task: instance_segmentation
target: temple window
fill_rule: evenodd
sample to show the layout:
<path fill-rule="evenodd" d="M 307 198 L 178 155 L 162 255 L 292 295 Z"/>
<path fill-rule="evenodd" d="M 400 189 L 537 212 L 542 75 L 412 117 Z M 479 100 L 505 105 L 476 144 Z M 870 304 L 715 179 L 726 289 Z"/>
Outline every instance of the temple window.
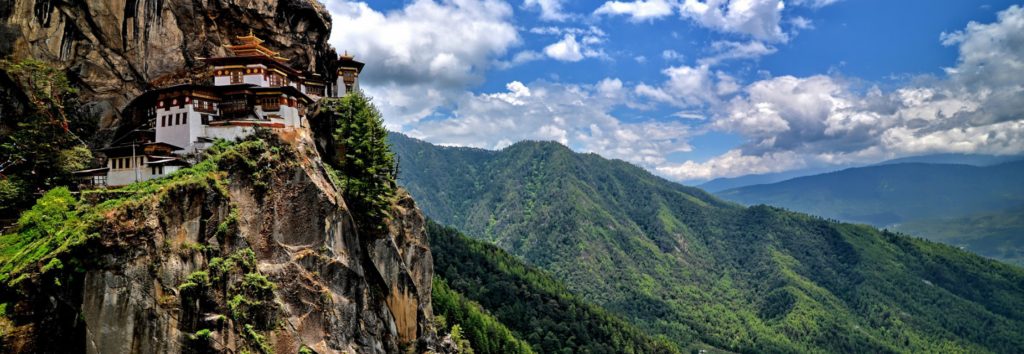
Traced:
<path fill-rule="evenodd" d="M 235 96 L 224 99 L 226 100 L 219 105 L 221 116 L 229 116 L 241 114 L 245 114 L 251 107 L 246 97 L 244 96 Z"/>
<path fill-rule="evenodd" d="M 269 84 L 271 87 L 275 87 L 284 86 L 285 84 L 285 80 L 281 75 L 273 74 L 273 73 L 269 75 Z"/>
<path fill-rule="evenodd" d="M 280 108 L 280 98 L 276 97 L 262 97 L 259 101 L 261 106 L 264 111 L 278 111 Z"/>
<path fill-rule="evenodd" d="M 241 71 L 239 70 L 233 70 L 235 71 L 231 71 L 230 75 L 232 84 L 241 84 L 243 81 L 243 75 Z"/>

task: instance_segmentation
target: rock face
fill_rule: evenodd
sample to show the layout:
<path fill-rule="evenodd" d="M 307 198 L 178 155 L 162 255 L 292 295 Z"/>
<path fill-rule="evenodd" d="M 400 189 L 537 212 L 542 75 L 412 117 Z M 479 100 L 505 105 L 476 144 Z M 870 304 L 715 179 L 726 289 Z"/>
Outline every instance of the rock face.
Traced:
<path fill-rule="evenodd" d="M 273 159 L 258 159 L 255 167 L 239 162 L 220 162 L 228 174 L 218 174 L 221 183 L 172 185 L 144 198 L 137 205 L 111 210 L 98 228 L 98 236 L 64 256 L 64 264 L 79 263 L 56 273 L 46 273 L 19 285 L 20 300 L 12 304 L 15 328 L 10 330 L 0 351 L 29 352 L 151 353 L 262 351 L 293 354 L 305 346 L 319 353 L 387 353 L 436 350 L 431 309 L 432 260 L 424 228 L 424 218 L 408 194 L 401 192 L 385 231 L 370 237 L 354 224 L 347 205 L 326 174 L 306 129 L 280 135 L 292 143 L 251 153 L 262 156 L 277 150 L 288 156 L 272 167 Z M 274 285 L 260 287 L 259 279 L 264 277 Z M 262 298 L 263 304 L 249 303 Z"/>
<path fill-rule="evenodd" d="M 122 122 L 119 113 L 131 100 L 157 83 L 180 77 L 202 66 L 201 58 L 225 54 L 223 45 L 251 31 L 267 41 L 267 45 L 291 59 L 289 64 L 299 69 L 309 70 L 329 77 L 337 57 L 327 42 L 331 27 L 330 15 L 317 0 L 88 0 L 73 1 L 53 0 L 0 0 L 0 58 L 10 52 L 16 58 L 36 58 L 66 69 L 76 85 L 80 87 L 82 102 L 89 102 L 89 112 L 99 116 L 100 128 L 110 135 L 122 125 L 132 128 L 140 122 Z"/>

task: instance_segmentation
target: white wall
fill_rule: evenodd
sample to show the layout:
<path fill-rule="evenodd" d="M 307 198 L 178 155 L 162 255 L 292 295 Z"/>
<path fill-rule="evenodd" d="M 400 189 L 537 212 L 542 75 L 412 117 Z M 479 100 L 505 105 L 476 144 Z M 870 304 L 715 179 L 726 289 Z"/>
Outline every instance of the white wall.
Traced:
<path fill-rule="evenodd" d="M 133 160 L 129 157 L 122 157 L 127 159 L 129 164 L 123 168 L 115 168 L 115 163 L 118 158 L 112 158 L 108 159 L 107 167 L 109 167 L 107 184 L 110 186 L 119 186 L 129 184 L 137 181 L 142 181 L 149 178 L 149 172 L 142 163 L 146 159 L 141 153 L 142 150 L 140 146 L 138 150 L 140 154 Z M 138 176 L 136 173 L 136 168 L 138 168 Z"/>
<path fill-rule="evenodd" d="M 113 187 L 127 185 L 135 182 L 164 177 L 184 167 L 180 166 L 163 166 L 162 172 L 158 167 L 156 174 L 153 174 L 153 167 L 143 163 L 128 168 L 120 169 L 112 169 L 113 164 L 108 161 L 108 167 L 111 167 L 107 174 L 107 185 Z M 137 156 L 136 161 L 140 159 L 146 161 L 144 156 Z M 136 172 L 136 166 L 138 169 Z"/>
<path fill-rule="evenodd" d="M 265 78 L 264 74 L 249 74 L 243 76 L 243 82 L 246 84 L 253 84 L 262 87 L 269 87 L 269 82 Z"/>
<path fill-rule="evenodd" d="M 166 109 L 157 109 L 157 114 L 155 123 L 156 137 L 156 142 L 162 142 L 184 148 L 188 146 L 193 140 L 192 137 L 193 130 L 191 126 L 193 121 L 199 118 L 190 116 L 188 118 L 188 124 L 174 124 L 174 118 L 178 113 L 188 114 L 191 110 L 191 105 L 186 105 L 185 108 L 180 108 L 176 105 Z M 168 116 L 168 125 L 162 127 L 163 116 Z"/>
<path fill-rule="evenodd" d="M 234 141 L 240 138 L 246 137 L 254 133 L 254 127 L 238 126 L 224 125 L 226 126 L 205 126 L 205 136 L 211 139 L 224 139 L 230 141 Z"/>

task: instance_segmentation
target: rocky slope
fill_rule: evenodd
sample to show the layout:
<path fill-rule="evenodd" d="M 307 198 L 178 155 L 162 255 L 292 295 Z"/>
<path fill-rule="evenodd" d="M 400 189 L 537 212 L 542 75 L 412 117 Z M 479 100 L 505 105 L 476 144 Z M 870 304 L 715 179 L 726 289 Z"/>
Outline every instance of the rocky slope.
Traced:
<path fill-rule="evenodd" d="M 72 1 L 50 0 L 0 0 L 0 58 L 11 54 L 15 59 L 32 58 L 45 61 L 67 70 L 76 85 L 81 88 L 82 101 L 88 103 L 88 113 L 97 115 L 102 129 L 110 135 L 121 125 L 131 128 L 140 122 L 121 122 L 120 112 L 134 97 L 157 84 L 179 77 L 203 65 L 199 58 L 225 54 L 223 46 L 234 40 L 234 36 L 247 34 L 250 30 L 267 41 L 268 46 L 282 52 L 294 67 L 329 74 L 337 56 L 327 42 L 332 24 L 328 12 L 315 0 L 92 0 Z"/>
<path fill-rule="evenodd" d="M 0 237 L 0 309 L 7 313 L 0 325 L 2 352 L 57 352 L 130 353 L 240 351 L 294 353 L 305 347 L 320 353 L 387 353 L 434 350 L 435 342 L 431 311 L 432 261 L 421 214 L 408 194 L 400 193 L 384 232 L 369 233 L 354 224 L 350 210 L 325 171 L 307 130 L 280 133 L 281 143 L 275 136 L 211 148 L 210 157 L 187 172 L 111 191 L 87 193 L 78 198 L 62 190 L 52 191 L 20 219 L 16 234 Z"/>

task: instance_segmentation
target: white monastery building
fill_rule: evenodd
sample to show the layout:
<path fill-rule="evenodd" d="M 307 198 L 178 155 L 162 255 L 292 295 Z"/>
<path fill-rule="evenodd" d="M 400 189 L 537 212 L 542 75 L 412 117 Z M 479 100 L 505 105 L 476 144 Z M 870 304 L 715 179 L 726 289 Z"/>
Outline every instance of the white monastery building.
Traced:
<path fill-rule="evenodd" d="M 239 44 L 224 46 L 229 55 L 202 59 L 207 65 L 207 75 L 212 78 L 212 84 L 182 84 L 164 87 L 146 92 L 133 100 L 129 107 L 142 114 L 151 124 L 153 130 L 136 130 L 117 140 L 113 147 L 98 150 L 108 157 L 105 167 L 74 172 L 83 185 L 100 186 L 118 186 L 163 176 L 188 165 L 180 156 L 200 152 L 208 147 L 217 139 L 233 140 L 251 135 L 257 128 L 282 129 L 299 127 L 306 123 L 308 107 L 323 97 L 340 97 L 359 88 L 358 77 L 365 64 L 357 61 L 347 53 L 340 57 L 336 83 L 329 84 L 317 74 L 295 69 L 284 63 L 288 60 L 263 45 L 263 41 L 250 32 L 248 36 L 238 36 Z"/>

